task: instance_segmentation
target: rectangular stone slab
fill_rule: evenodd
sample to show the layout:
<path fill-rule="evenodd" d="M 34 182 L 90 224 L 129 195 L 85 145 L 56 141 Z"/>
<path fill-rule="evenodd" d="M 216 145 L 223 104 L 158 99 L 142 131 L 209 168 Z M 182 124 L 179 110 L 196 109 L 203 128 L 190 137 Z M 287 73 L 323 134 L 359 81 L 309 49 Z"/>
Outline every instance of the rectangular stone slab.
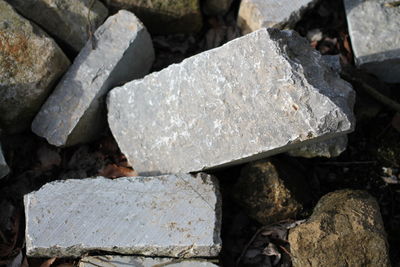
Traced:
<path fill-rule="evenodd" d="M 39 190 L 24 196 L 26 223 L 26 238 L 27 254 L 31 256 L 54 257 L 80 256 L 92 250 L 153 256 L 188 257 L 200 257 L 217 256 L 221 247 L 220 233 L 221 213 L 221 202 L 217 181 L 214 177 L 201 173 L 195 176 L 184 174 L 150 177 L 119 178 L 112 180 L 100 177 L 93 179 L 85 179 L 81 180 L 73 179 L 53 182 L 45 185 Z"/>
<path fill-rule="evenodd" d="M 2 151 L 1 144 L 0 145 L 0 178 L 4 177 L 5 176 L 9 173 L 9 168 L 6 162 Z"/>
<path fill-rule="evenodd" d="M 348 26 L 356 65 L 379 77 L 384 81 L 392 83 L 400 83 L 400 7 L 392 4 L 397 1 L 391 0 L 376 0 L 372 1 L 358 0 L 346 0 L 344 1 Z"/>
<path fill-rule="evenodd" d="M 352 109 L 354 102 L 354 92 L 349 84 L 341 79 L 321 58 L 320 54 L 309 46 L 308 42 L 293 31 L 281 31 L 274 29 L 262 29 L 227 43 L 223 46 L 194 56 L 159 72 L 148 75 L 143 79 L 130 82 L 111 91 L 108 98 L 108 119 L 110 128 L 121 150 L 135 169 L 143 175 L 162 173 L 192 172 L 242 163 L 286 151 L 310 143 L 342 135 L 353 130 L 354 120 Z"/>
<path fill-rule="evenodd" d="M 137 19 L 135 15 L 122 9 L 116 14 L 110 17 L 96 30 L 93 41 L 88 41 L 75 60 L 73 64 L 42 107 L 32 124 L 32 131 L 38 135 L 45 138 L 51 144 L 57 146 L 64 146 L 91 141 L 99 135 L 106 126 L 106 120 L 104 97 L 108 90 L 133 79 L 140 78 L 147 74 L 154 60 L 154 52 L 150 36 L 142 23 Z"/>

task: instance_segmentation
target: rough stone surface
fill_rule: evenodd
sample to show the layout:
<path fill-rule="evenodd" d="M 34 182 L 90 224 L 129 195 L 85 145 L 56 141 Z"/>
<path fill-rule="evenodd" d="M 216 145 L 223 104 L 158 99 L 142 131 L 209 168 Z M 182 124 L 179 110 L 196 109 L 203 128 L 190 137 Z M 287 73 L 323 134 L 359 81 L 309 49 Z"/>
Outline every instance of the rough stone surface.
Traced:
<path fill-rule="evenodd" d="M 289 235 L 293 266 L 330 266 L 334 267 L 345 266 L 390 266 L 388 252 L 388 245 L 384 228 L 377 201 L 367 193 L 362 191 L 346 190 L 342 190 L 327 194 L 321 198 L 314 210 L 313 214 L 308 221 L 290 230 Z"/>
<path fill-rule="evenodd" d="M 95 50 L 92 46 L 92 42 L 88 42 L 79 54 L 75 61 L 41 109 L 32 124 L 32 131 L 47 139 L 49 143 L 58 146 L 72 145 L 90 141 L 99 135 L 106 123 L 104 96 L 110 89 L 133 79 L 141 78 L 148 73 L 154 59 L 154 52 L 150 36 L 141 22 L 130 12 L 122 10 L 115 15 L 108 18 L 104 24 L 99 27 L 95 34 Z"/>
<path fill-rule="evenodd" d="M 152 267 L 156 266 L 181 267 L 216 267 L 217 265 L 209 262 L 197 260 L 186 260 L 167 258 L 151 258 L 131 256 L 119 256 L 108 255 L 104 256 L 85 257 L 79 262 L 79 267 L 124 267 L 128 266 L 133 267 Z"/>
<path fill-rule="evenodd" d="M 9 173 L 9 168 L 5 160 L 2 150 L 1 145 L 0 146 L 0 178 L 4 177 L 5 176 Z"/>
<path fill-rule="evenodd" d="M 309 203 L 308 191 L 306 185 L 306 180 L 299 169 L 292 164 L 278 160 L 261 160 L 247 164 L 242 170 L 240 177 L 234 188 L 234 197 L 239 204 L 244 207 L 245 212 L 252 218 L 264 225 L 295 217 L 302 209 L 304 204 Z"/>
<path fill-rule="evenodd" d="M 392 0 L 377 0 L 373 1 L 355 0 L 344 0 L 349 31 L 356 65 L 374 74 L 386 82 L 396 83 L 400 83 L 400 36 L 399 32 L 400 24 L 400 8 L 397 6 L 391 6 Z"/>
<path fill-rule="evenodd" d="M 94 179 L 72 180 L 59 181 L 47 184 L 38 191 L 25 195 L 26 232 L 27 254 L 33 256 L 79 256 L 90 251 L 97 250 L 121 253 L 154 256 L 188 257 L 217 256 L 221 247 L 220 233 L 221 203 L 217 181 L 214 177 L 201 173 L 194 176 L 184 174 L 150 177 L 120 178 L 116 180 L 112 180 L 99 177 Z"/>
<path fill-rule="evenodd" d="M 78 51 L 84 46 L 88 39 L 88 19 L 89 7 L 90 9 L 90 21 L 93 31 L 104 21 L 107 16 L 108 12 L 107 8 L 99 1 L 95 0 L 91 7 L 91 0 L 6 0 L 16 8 L 19 13 L 38 24 L 50 34 L 58 38 L 75 50 Z"/>
<path fill-rule="evenodd" d="M 204 2 L 204 6 L 203 8 L 205 13 L 208 15 L 214 16 L 219 15 L 223 15 L 229 11 L 231 5 L 233 0 L 207 0 Z"/>
<path fill-rule="evenodd" d="M 13 133 L 20 132 L 28 128 L 33 118 L 46 98 L 53 88 L 53 85 L 69 66 L 70 62 L 57 45 L 47 34 L 38 27 L 21 16 L 7 3 L 2 0 L 0 2 L 0 16 L 1 20 L 0 27 L 0 128 L 9 133 Z"/>
<path fill-rule="evenodd" d="M 349 84 L 338 77 L 321 59 L 321 55 L 309 46 L 306 40 L 294 32 L 264 29 L 234 40 L 221 47 L 202 53 L 155 73 L 148 75 L 143 79 L 134 81 L 111 91 L 108 98 L 108 119 L 111 130 L 120 148 L 137 171 L 142 174 L 163 173 L 190 172 L 242 163 L 297 148 L 301 145 L 339 136 L 353 130 L 353 114 L 354 92 Z"/>
<path fill-rule="evenodd" d="M 280 29 L 293 26 L 301 17 L 305 10 L 312 8 L 317 1 L 315 0 L 242 0 L 240 6 L 237 22 L 243 33 L 248 33 L 264 27 L 270 28 L 278 28 Z"/>
<path fill-rule="evenodd" d="M 190 33 L 199 31 L 202 27 L 202 17 L 199 0 L 149 0 L 145 1 L 141 0 L 108 0 L 109 6 L 113 9 L 126 9 L 135 13 L 143 22 L 152 34 Z"/>

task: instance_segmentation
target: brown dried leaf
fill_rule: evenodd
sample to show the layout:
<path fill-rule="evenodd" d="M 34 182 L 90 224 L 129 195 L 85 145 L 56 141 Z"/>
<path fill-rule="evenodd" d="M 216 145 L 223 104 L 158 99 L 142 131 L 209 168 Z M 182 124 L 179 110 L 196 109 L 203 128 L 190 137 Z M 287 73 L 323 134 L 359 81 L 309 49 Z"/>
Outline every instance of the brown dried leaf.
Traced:
<path fill-rule="evenodd" d="M 131 177 L 138 176 L 137 172 L 134 170 L 133 169 L 120 166 L 119 166 L 115 164 L 108 164 L 100 170 L 99 175 L 110 178 L 129 177 Z"/>

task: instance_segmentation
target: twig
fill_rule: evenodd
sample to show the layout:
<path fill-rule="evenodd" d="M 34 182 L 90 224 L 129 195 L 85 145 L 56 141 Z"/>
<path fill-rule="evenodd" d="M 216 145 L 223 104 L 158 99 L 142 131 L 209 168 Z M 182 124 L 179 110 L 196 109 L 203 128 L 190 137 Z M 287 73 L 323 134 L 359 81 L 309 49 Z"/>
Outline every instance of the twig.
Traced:
<path fill-rule="evenodd" d="M 95 37 L 93 32 L 93 28 L 91 23 L 90 14 L 91 16 L 91 11 L 95 2 L 95 0 L 91 0 L 89 4 L 87 18 L 87 30 L 89 38 L 90 42 L 91 41 L 93 51 L 96 47 L 96 42 Z"/>
<path fill-rule="evenodd" d="M 282 252 L 283 251 L 292 258 L 293 257 L 291 253 L 283 246 L 282 245 L 278 245 L 281 250 L 282 248 Z"/>

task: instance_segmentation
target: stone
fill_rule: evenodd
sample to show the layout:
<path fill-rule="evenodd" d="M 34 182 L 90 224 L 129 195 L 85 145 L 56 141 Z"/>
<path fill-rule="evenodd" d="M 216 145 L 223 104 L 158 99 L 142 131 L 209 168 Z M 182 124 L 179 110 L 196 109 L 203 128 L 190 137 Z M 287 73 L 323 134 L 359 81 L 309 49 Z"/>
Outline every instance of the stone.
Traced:
<path fill-rule="evenodd" d="M 111 9 L 126 9 L 135 13 L 144 23 L 151 34 L 162 34 L 187 33 L 194 33 L 200 31 L 202 27 L 202 17 L 199 0 L 149 0 L 145 1 L 141 0 L 107 0 Z"/>
<path fill-rule="evenodd" d="M 91 251 L 98 251 L 153 256 L 182 257 L 212 257 L 217 256 L 221 248 L 220 230 L 221 218 L 221 199 L 216 178 L 201 172 L 195 176 L 187 174 L 181 174 L 151 177 L 120 178 L 113 180 L 100 177 L 92 179 L 72 179 L 54 182 L 47 184 L 37 191 L 24 196 L 26 220 L 26 234 L 27 254 L 31 256 L 58 257 L 80 256 Z"/>
<path fill-rule="evenodd" d="M 156 266 L 181 267 L 218 267 L 214 264 L 203 260 L 187 260 L 167 258 L 154 258 L 131 256 L 123 256 L 107 255 L 102 256 L 91 256 L 81 259 L 79 263 L 79 267 L 124 267 L 128 266 L 133 267 L 152 267 Z"/>
<path fill-rule="evenodd" d="M 315 0 L 242 0 L 240 5 L 237 22 L 243 33 L 244 34 L 263 28 L 278 28 L 280 29 L 293 27 L 295 23 L 299 21 L 303 13 L 314 6 L 317 1 Z"/>
<path fill-rule="evenodd" d="M 69 47 L 79 52 L 86 43 L 89 37 L 88 24 L 89 22 L 88 17 L 90 14 L 90 22 L 92 33 L 105 20 L 108 14 L 107 8 L 98 0 L 84 0 L 7 0 L 17 11 L 25 17 L 36 23 L 50 34 L 69 45 Z"/>
<path fill-rule="evenodd" d="M 303 205 L 310 202 L 308 190 L 306 186 L 306 180 L 300 169 L 293 164 L 280 160 L 267 159 L 249 163 L 242 168 L 240 177 L 234 187 L 233 194 L 238 204 L 242 206 L 247 214 L 262 225 L 266 225 L 291 218 L 294 218 L 302 211 Z"/>
<path fill-rule="evenodd" d="M 42 104 L 50 93 L 55 83 L 66 70 L 70 63 L 68 59 L 54 41 L 42 30 L 36 25 L 30 22 L 18 14 L 9 4 L 2 0 L 0 0 L 0 16 L 1 20 L 0 25 L 0 127 L 7 133 L 11 134 L 21 132 L 29 128 L 30 123 Z"/>
<path fill-rule="evenodd" d="M 348 27 L 356 65 L 361 68 L 377 76 L 385 82 L 396 83 L 400 83 L 400 36 L 399 32 L 400 24 L 400 7 L 392 6 L 393 0 L 387 0 L 366 1 L 362 0 L 345 0 L 344 2 Z"/>
<path fill-rule="evenodd" d="M 390 266 L 388 251 L 388 243 L 386 239 L 386 235 L 378 204 L 374 198 L 364 191 L 352 190 L 341 190 L 325 195 L 320 199 L 311 216 L 306 222 L 290 230 L 289 235 L 290 250 L 292 257 L 293 266 L 365 266 Z"/>
<path fill-rule="evenodd" d="M 144 79 L 133 81 L 110 91 L 107 102 L 108 108 L 108 120 L 111 131 L 122 152 L 138 173 L 142 175 L 166 173 L 193 172 L 208 169 L 214 169 L 256 160 L 293 149 L 303 145 L 342 135 L 352 131 L 354 126 L 354 118 L 352 110 L 354 102 L 354 92 L 349 84 L 343 80 L 322 61 L 319 53 L 309 46 L 308 42 L 293 31 L 282 31 L 275 29 L 262 29 L 258 31 L 234 40 L 218 48 L 204 52 L 157 72 L 147 75 Z"/>
<path fill-rule="evenodd" d="M 9 172 L 10 171 L 8 166 L 5 160 L 2 150 L 1 145 L 0 146 L 0 178 L 2 178 L 8 174 Z"/>
<path fill-rule="evenodd" d="M 122 10 L 113 16 L 108 18 L 104 24 L 99 27 L 95 33 L 95 48 L 90 40 L 81 51 L 68 71 L 64 76 L 54 91 L 44 104 L 32 123 L 32 131 L 38 135 L 47 139 L 50 144 L 57 146 L 68 146 L 91 141 L 100 135 L 106 125 L 106 121 L 104 97 L 110 89 L 133 79 L 141 78 L 149 72 L 154 58 L 154 52 L 150 36 L 141 22 L 130 12 Z"/>
<path fill-rule="evenodd" d="M 203 9 L 205 13 L 206 14 L 212 16 L 222 15 L 226 14 L 229 10 L 233 0 L 207 0 L 204 2 L 204 6 Z"/>

